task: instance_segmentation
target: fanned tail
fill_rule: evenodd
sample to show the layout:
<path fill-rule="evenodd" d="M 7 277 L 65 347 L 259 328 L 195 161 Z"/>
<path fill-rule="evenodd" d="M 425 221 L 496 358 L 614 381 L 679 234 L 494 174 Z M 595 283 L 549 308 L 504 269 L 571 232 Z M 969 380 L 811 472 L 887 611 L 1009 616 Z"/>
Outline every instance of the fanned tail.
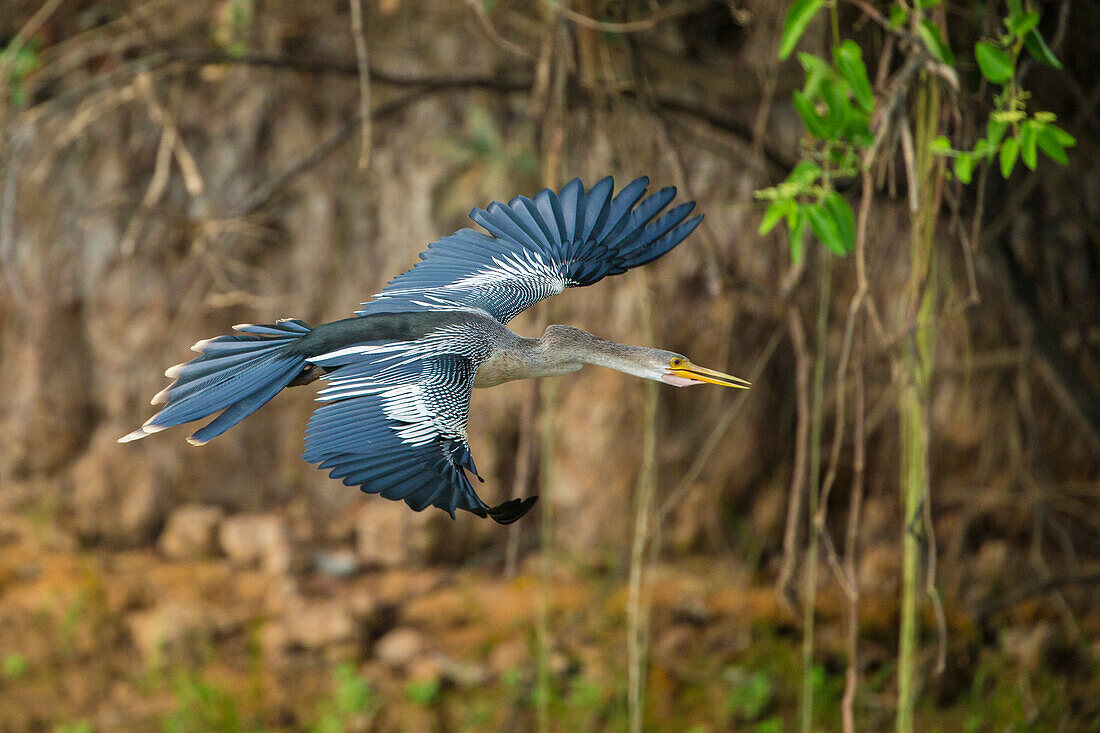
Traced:
<path fill-rule="evenodd" d="M 233 328 L 243 333 L 198 341 L 191 349 L 202 354 L 191 361 L 171 367 L 164 374 L 176 380 L 152 399 L 151 403 L 166 405 L 141 427 L 120 438 L 118 442 L 130 442 L 179 424 L 201 419 L 220 411 L 220 415 L 187 439 L 191 444 L 200 445 L 221 434 L 259 408 L 300 375 L 306 365 L 305 355 L 293 345 L 312 331 L 308 325 L 298 319 L 283 319 L 272 325 L 239 324 Z"/>

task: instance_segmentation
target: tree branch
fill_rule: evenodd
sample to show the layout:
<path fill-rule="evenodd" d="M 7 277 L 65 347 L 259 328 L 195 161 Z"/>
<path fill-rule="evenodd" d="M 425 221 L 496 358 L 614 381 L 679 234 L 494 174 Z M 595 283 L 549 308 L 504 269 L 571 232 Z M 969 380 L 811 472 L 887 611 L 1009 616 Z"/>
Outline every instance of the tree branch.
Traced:
<path fill-rule="evenodd" d="M 80 87 L 63 93 L 32 108 L 27 112 L 31 121 L 63 112 L 94 93 L 142 73 L 148 73 L 174 65 L 198 66 L 209 65 L 246 66 L 298 73 L 328 74 L 358 78 L 360 72 L 357 63 L 281 55 L 251 54 L 236 56 L 212 49 L 171 49 L 144 56 L 124 64 L 115 71 L 95 78 Z M 453 75 L 417 75 L 397 73 L 374 67 L 367 67 L 371 83 L 400 88 L 419 88 L 424 95 L 452 89 L 477 89 L 502 93 L 530 93 L 536 82 L 532 75 L 457 74 Z M 654 93 L 653 102 L 660 109 L 693 117 L 718 130 L 751 144 L 757 139 L 750 126 L 720 110 L 695 101 L 676 98 L 665 93 Z M 774 148 L 762 143 L 763 157 L 783 175 L 793 169 L 794 159 Z M 574 83 L 570 87 L 570 98 L 587 100 L 588 93 L 581 85 Z M 619 97 L 642 103 L 638 89 L 629 88 L 619 92 Z M 36 89 L 44 88 L 51 77 L 36 79 Z M 407 106 L 410 100 L 404 100 L 400 105 Z"/>

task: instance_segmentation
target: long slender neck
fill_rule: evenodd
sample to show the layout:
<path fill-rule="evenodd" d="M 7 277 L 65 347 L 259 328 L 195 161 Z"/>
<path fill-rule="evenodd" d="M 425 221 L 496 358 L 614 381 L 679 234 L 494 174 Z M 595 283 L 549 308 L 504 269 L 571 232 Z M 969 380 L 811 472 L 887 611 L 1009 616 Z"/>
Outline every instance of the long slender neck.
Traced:
<path fill-rule="evenodd" d="M 651 370 L 646 370 L 645 365 L 652 361 L 655 350 L 619 344 L 596 336 L 571 326 L 552 325 L 547 327 L 542 337 L 537 339 L 523 338 L 506 329 L 499 334 L 497 344 L 489 358 L 480 365 L 475 378 L 474 387 L 489 387 L 513 380 L 557 376 L 578 370 L 585 364 L 597 365 L 644 378 L 655 378 Z"/>
<path fill-rule="evenodd" d="M 536 352 L 541 352 L 543 362 L 548 366 L 559 365 L 572 367 L 569 372 L 585 364 L 597 365 L 643 378 L 652 378 L 652 370 L 645 367 L 655 350 L 646 348 L 626 345 L 607 340 L 568 325 L 550 325 L 537 342 Z"/>

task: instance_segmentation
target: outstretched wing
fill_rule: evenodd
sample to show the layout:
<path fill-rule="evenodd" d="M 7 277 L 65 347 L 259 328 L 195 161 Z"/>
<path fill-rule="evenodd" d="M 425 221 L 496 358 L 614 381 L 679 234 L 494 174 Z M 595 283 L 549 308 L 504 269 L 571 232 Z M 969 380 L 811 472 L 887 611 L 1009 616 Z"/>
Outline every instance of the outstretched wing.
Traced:
<path fill-rule="evenodd" d="M 341 366 L 325 375 L 330 384 L 317 397 L 328 403 L 316 409 L 307 427 L 304 458 L 347 484 L 392 500 L 403 500 L 416 512 L 433 505 L 454 515 L 456 509 L 463 509 L 504 524 L 517 520 L 529 510 L 536 498 L 509 501 L 492 508 L 480 499 L 464 472 L 477 473 L 466 436 L 467 414 L 476 365 L 464 355 L 423 356 L 383 348 L 372 360 L 364 350 L 360 361 Z"/>
<path fill-rule="evenodd" d="M 696 228 L 703 216 L 687 218 L 695 206 L 694 201 L 681 204 L 658 216 L 677 194 L 674 187 L 665 188 L 643 200 L 649 179 L 637 178 L 612 198 L 613 180 L 607 176 L 586 191 L 578 178 L 570 181 L 559 194 L 546 188 L 531 199 L 519 196 L 506 205 L 494 201 L 486 210 L 474 209 L 469 216 L 489 233 L 465 228 L 430 245 L 413 268 L 395 278 L 359 310 L 356 315 L 402 310 L 479 308 L 504 323 L 532 305 L 569 287 L 585 286 L 653 260 L 673 248 Z"/>

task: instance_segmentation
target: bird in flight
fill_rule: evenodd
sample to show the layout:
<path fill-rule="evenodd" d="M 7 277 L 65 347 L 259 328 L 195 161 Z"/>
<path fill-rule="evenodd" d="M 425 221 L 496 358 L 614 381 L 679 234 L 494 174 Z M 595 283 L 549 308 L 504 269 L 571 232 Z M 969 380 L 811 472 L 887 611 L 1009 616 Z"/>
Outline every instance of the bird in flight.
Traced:
<path fill-rule="evenodd" d="M 669 186 L 645 198 L 648 178 L 636 179 L 613 196 L 613 180 L 608 176 L 587 190 L 577 178 L 556 192 L 546 188 L 534 196 L 474 209 L 469 216 L 486 231 L 465 228 L 430 245 L 413 268 L 394 278 L 352 317 L 312 328 L 299 319 L 282 319 L 271 325 L 237 324 L 235 334 L 198 341 L 192 348 L 201 355 L 164 372 L 175 381 L 151 400 L 164 408 L 118 442 L 131 442 L 169 427 L 222 413 L 187 439 L 202 446 L 252 413 L 285 388 L 326 380 L 306 430 L 304 458 L 344 483 L 392 500 L 403 500 L 416 512 L 435 505 L 453 516 L 458 508 L 506 525 L 528 513 L 538 496 L 510 500 L 491 508 L 475 492 L 466 473 L 480 478 L 472 458 L 466 429 L 472 388 L 493 386 L 512 380 L 563 375 L 590 363 L 680 387 L 706 383 L 747 389 L 745 380 L 698 366 L 679 353 L 614 343 L 568 325 L 549 325 L 541 338 L 523 338 L 504 325 L 518 314 L 543 299 L 650 262 L 672 249 L 696 228 L 703 216 L 689 218 L 695 202 L 682 203 L 661 214 L 677 193 Z"/>

